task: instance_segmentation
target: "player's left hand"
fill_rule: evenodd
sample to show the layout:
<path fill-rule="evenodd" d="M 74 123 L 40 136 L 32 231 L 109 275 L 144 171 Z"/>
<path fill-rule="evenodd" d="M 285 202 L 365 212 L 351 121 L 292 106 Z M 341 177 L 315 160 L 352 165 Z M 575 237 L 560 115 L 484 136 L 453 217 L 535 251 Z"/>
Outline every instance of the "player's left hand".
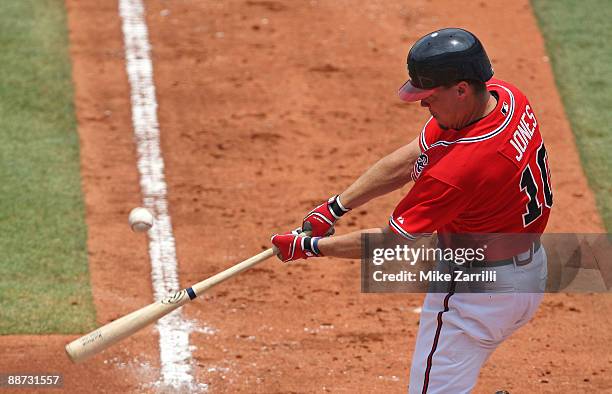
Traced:
<path fill-rule="evenodd" d="M 271 240 L 274 246 L 278 249 L 279 253 L 277 255 L 281 261 L 286 262 L 302 259 L 306 259 L 310 257 L 318 257 L 322 256 L 317 244 L 321 237 L 300 236 L 297 229 L 291 232 L 284 234 L 276 234 L 272 236 Z"/>

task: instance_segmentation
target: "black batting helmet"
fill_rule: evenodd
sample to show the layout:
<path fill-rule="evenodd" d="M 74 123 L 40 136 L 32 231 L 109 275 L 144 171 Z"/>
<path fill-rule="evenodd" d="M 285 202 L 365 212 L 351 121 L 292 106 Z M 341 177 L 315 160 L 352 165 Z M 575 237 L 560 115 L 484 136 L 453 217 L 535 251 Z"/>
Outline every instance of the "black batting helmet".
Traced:
<path fill-rule="evenodd" d="M 476 36 L 468 31 L 458 28 L 446 28 L 428 34 L 420 39 L 413 45 L 408 54 L 407 63 L 410 79 L 400 88 L 399 93 L 400 98 L 405 101 L 417 101 L 425 98 L 431 94 L 434 88 L 463 80 L 474 80 L 486 82 L 493 76 L 493 69 L 483 46 Z"/>

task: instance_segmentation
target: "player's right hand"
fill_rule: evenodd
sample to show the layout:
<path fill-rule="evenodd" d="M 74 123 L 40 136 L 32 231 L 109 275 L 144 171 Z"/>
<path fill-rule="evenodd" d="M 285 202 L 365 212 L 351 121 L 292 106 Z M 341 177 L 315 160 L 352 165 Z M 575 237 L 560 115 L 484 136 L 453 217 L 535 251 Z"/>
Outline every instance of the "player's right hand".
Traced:
<path fill-rule="evenodd" d="M 310 229 L 311 233 L 310 235 L 314 237 L 322 237 L 332 235 L 334 232 L 334 225 L 339 218 L 350 210 L 342 205 L 338 195 L 337 195 L 330 198 L 328 201 L 321 204 L 308 213 L 304 219 L 302 225 L 302 229 Z"/>

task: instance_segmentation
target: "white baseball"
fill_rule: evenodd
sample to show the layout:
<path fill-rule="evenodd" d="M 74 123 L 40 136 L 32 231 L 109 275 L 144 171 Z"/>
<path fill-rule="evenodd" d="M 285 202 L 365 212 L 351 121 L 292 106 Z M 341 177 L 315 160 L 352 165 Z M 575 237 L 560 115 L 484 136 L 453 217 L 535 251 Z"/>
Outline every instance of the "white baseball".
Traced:
<path fill-rule="evenodd" d="M 136 232 L 146 232 L 152 227 L 154 222 L 154 218 L 152 214 L 148 209 L 142 207 L 138 207 L 131 210 L 128 220 L 130 225 L 131 229 Z"/>

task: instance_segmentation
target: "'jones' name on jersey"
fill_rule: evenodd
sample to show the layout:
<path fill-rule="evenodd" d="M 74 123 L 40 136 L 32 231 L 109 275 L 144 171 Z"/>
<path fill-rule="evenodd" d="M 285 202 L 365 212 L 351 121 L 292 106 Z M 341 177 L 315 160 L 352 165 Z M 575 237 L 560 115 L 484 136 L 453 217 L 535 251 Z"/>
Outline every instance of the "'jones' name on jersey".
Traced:
<path fill-rule="evenodd" d="M 525 110 L 521 117 L 520 121 L 510 140 L 510 144 L 514 147 L 517 152 L 515 159 L 520 162 L 527 147 L 531 140 L 537 125 L 537 121 L 529 105 L 526 105 Z"/>

